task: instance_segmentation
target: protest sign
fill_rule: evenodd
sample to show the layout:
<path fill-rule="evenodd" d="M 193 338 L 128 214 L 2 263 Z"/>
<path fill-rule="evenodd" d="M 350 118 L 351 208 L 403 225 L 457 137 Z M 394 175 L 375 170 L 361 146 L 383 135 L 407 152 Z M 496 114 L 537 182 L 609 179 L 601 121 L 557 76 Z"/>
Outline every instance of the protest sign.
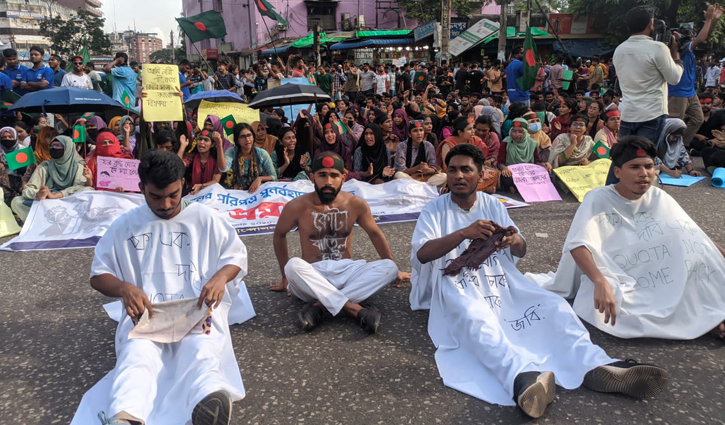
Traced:
<path fill-rule="evenodd" d="M 3 245 L 0 250 L 18 251 L 93 247 L 116 218 L 138 206 L 145 204 L 144 197 L 138 194 L 98 191 L 84 191 L 69 197 L 34 202 L 27 220 L 19 236 Z M 187 195 L 185 199 L 212 207 L 233 226 L 240 236 L 272 233 L 284 205 L 291 200 L 314 190 L 312 182 L 304 180 L 293 182 L 266 182 L 253 194 L 239 190 L 227 190 L 218 185 L 209 186 L 195 195 Z M 403 222 L 416 220 L 424 205 L 439 195 L 434 186 L 408 179 L 399 179 L 380 185 L 373 185 L 355 180 L 348 181 L 343 186 L 342 190 L 355 194 L 367 202 L 377 223 Z M 497 194 L 497 199 L 509 209 L 528 205 Z"/>
<path fill-rule="evenodd" d="M 514 183 L 519 193 L 526 202 L 534 202 L 561 201 L 561 198 L 551 181 L 548 171 L 544 167 L 534 164 L 525 163 L 512 165 L 508 167 L 512 172 Z"/>
<path fill-rule="evenodd" d="M 105 189 L 114 190 L 120 186 L 127 192 L 139 192 L 139 178 L 138 174 L 139 160 L 114 158 L 97 156 L 97 173 L 96 179 L 98 189 Z"/>
<path fill-rule="evenodd" d="M 198 109 L 198 125 L 202 128 L 207 116 L 212 115 L 217 116 L 221 120 L 226 118 L 228 123 L 230 115 L 235 123 L 244 123 L 249 124 L 260 120 L 259 111 L 241 103 L 225 102 L 216 103 L 202 100 Z"/>
<path fill-rule="evenodd" d="M 664 173 L 661 173 L 659 177 L 662 184 L 667 185 L 684 187 L 688 187 L 704 179 L 706 177 L 699 177 L 691 176 L 686 174 L 682 174 L 680 178 L 675 178 Z"/>
<path fill-rule="evenodd" d="M 587 166 L 566 166 L 553 169 L 556 175 L 576 197 L 579 202 L 583 201 L 585 195 L 591 190 L 605 185 L 607 176 L 611 163 L 611 159 L 599 159 L 591 163 Z"/>
<path fill-rule="evenodd" d="M 143 118 L 147 121 L 183 121 L 183 110 L 182 99 L 176 94 L 180 88 L 180 84 L 178 67 L 174 65 L 143 64 L 142 84 L 147 96 L 143 99 L 142 106 Z"/>

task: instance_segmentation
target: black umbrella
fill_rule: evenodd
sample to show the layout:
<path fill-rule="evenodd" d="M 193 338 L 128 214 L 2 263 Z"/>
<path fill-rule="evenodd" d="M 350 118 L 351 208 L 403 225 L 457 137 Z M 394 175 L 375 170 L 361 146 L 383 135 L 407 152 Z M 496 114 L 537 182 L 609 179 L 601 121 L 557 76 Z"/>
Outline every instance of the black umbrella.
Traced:
<path fill-rule="evenodd" d="M 62 113 L 66 114 L 71 113 L 102 112 L 110 110 L 116 110 L 122 113 L 127 113 L 128 110 L 120 103 L 105 94 L 91 90 L 69 87 L 60 87 L 52 89 L 41 90 L 23 95 L 9 110 L 30 113 Z"/>
<path fill-rule="evenodd" d="M 276 107 L 307 104 L 331 101 L 331 97 L 315 85 L 299 85 L 289 83 L 258 93 L 249 106 L 253 108 L 259 109 L 267 107 Z"/>

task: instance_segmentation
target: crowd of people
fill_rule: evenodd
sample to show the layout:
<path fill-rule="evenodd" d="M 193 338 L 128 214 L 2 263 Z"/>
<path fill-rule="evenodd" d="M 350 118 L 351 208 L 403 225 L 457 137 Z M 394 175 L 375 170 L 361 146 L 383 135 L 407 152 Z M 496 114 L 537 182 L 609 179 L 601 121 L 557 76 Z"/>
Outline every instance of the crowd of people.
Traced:
<path fill-rule="evenodd" d="M 85 411 L 102 410 L 102 424 L 167 423 L 181 423 L 191 417 L 194 424 L 228 424 L 232 402 L 245 396 L 228 329 L 247 268 L 246 249 L 228 223 L 206 208 L 181 198 L 215 184 L 253 193 L 268 181 L 310 180 L 316 190 L 286 204 L 275 228 L 274 246 L 283 279 L 269 289 L 290 294 L 306 302 L 298 316 L 303 329 L 314 330 L 325 311 L 334 316 L 345 310 L 369 333 L 377 332 L 382 313 L 365 301 L 390 282 L 411 278 L 411 308 L 430 309 L 430 335 L 438 350 L 436 357 L 445 384 L 495 404 L 517 405 L 530 417 L 540 417 L 555 397 L 555 384 L 646 398 L 660 393 L 667 385 L 668 373 L 655 365 L 613 360 L 591 341 L 577 316 L 616 336 L 691 339 L 710 331 L 725 338 L 725 301 L 721 291 L 725 251 L 699 229 L 673 199 L 653 186 L 658 174 L 699 176 L 725 165 L 725 87 L 717 61 L 695 60 L 695 47 L 708 40 L 724 9 L 709 5 L 702 30 L 681 47 L 674 35 L 669 45 L 652 40 L 653 11 L 643 6 L 629 11 L 625 20 L 632 34 L 607 61 L 597 56 L 584 60 L 561 54 L 549 63 L 542 61 L 532 87 L 519 87 L 525 49 L 515 47 L 507 64 L 483 58 L 479 63 L 411 63 L 403 65 L 336 63 L 318 67 L 296 56 L 259 62 L 246 71 L 221 61 L 211 74 L 185 60 L 179 62 L 180 97 L 185 101 L 198 90 L 234 91 L 247 101 L 291 78 L 307 78 L 332 97 L 289 117 L 282 108 L 261 108 L 259 121 L 236 124 L 229 135 L 218 116 L 199 117 L 197 109 L 183 107 L 184 122 L 147 122 L 137 113 L 109 117 L 101 114 L 4 115 L 5 126 L 0 129 L 0 178 L 4 199 L 22 223 L 34 202 L 65 197 L 87 190 L 125 190 L 97 185 L 98 157 L 139 159 L 140 190 L 148 203 L 114 221 L 95 249 L 91 285 L 101 293 L 123 299 L 124 312 L 118 328 L 116 368 L 109 374 L 112 386 L 93 388 L 78 410 L 77 423 L 86 423 Z M 511 166 L 536 163 L 550 172 L 562 166 L 586 166 L 602 157 L 613 161 L 607 186 L 590 191 L 574 219 L 555 280 L 536 285 L 515 267 L 528 246 L 503 206 L 485 193 L 516 192 Z M 31 47 L 32 69 L 18 64 L 17 53 L 8 48 L 0 59 L 0 86 L 20 94 L 62 86 L 109 91 L 120 103 L 130 94 L 131 109 L 147 95 L 141 84 L 141 69 L 121 53 L 99 73 L 79 57 L 71 58 L 72 72 L 64 74 L 61 57 L 53 56 L 45 67 L 42 47 Z M 424 207 L 413 234 L 412 275 L 398 271 L 389 246 L 363 199 L 340 190 L 344 181 L 354 179 L 378 185 L 398 178 L 427 182 L 443 194 Z M 658 301 L 616 256 L 619 241 L 659 235 L 654 222 L 696 238 L 700 250 L 687 249 L 686 265 L 658 270 L 649 280 L 683 288 L 661 321 L 651 315 Z M 165 344 L 126 337 L 143 314 L 155 315 L 151 300 L 163 293 L 163 300 L 196 299 L 210 308 L 202 329 Z M 374 262 L 352 261 L 352 230 L 355 223 L 365 230 L 381 259 Z M 143 247 L 157 243 L 152 235 L 175 232 L 198 236 L 200 247 L 159 245 L 149 256 Z M 5 156 L 30 145 L 37 163 L 10 171 Z M 302 256 L 290 258 L 286 235 L 295 228 L 300 234 Z M 144 279 L 152 274 L 179 276 L 178 265 L 195 264 L 188 279 Z M 464 241 L 489 240 L 485 257 L 466 248 Z M 473 257 L 478 265 L 449 274 L 449 264 Z M 687 241 L 673 238 L 661 252 L 685 252 Z M 70 134 L 75 126 L 86 127 L 86 143 L 75 143 Z M 170 364 L 187 378 L 174 382 L 161 372 Z M 158 389 L 178 395 L 173 403 L 159 404 Z M 703 156 L 704 169 L 696 170 L 691 156 Z M 536 331 L 536 321 L 550 321 L 548 331 Z M 560 295 L 577 298 L 574 309 Z M 141 244 L 136 235 L 151 235 Z"/>

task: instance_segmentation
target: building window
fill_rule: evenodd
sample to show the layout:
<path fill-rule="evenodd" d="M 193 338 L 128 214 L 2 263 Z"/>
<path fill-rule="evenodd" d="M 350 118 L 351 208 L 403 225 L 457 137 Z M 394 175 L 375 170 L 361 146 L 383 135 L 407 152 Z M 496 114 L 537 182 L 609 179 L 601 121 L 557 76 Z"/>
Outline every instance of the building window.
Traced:
<path fill-rule="evenodd" d="M 307 19 L 308 31 L 313 31 L 315 27 L 315 24 L 319 24 L 322 31 L 334 31 L 337 29 L 336 14 L 337 4 L 330 2 L 313 2 L 315 3 L 309 2 L 307 5 Z"/>

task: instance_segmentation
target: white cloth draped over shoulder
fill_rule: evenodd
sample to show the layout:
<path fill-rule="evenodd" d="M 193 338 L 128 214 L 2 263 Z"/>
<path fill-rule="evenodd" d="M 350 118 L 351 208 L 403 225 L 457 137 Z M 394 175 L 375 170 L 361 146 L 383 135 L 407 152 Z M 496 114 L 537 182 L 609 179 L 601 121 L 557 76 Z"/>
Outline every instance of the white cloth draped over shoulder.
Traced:
<path fill-rule="evenodd" d="M 553 371 L 558 384 L 568 389 L 580 386 L 586 373 L 590 370 L 613 361 L 602 349 L 591 342 L 587 331 L 564 299 L 540 288 L 525 278 L 515 266 L 517 260 L 508 249 L 493 254 L 478 270 L 465 269 L 456 277 L 443 276 L 442 268 L 462 254 L 471 241 L 465 241 L 443 257 L 425 264 L 418 262 L 417 253 L 428 241 L 440 238 L 468 226 L 476 220 L 492 220 L 504 227 L 515 225 L 498 199 L 479 192 L 477 201 L 468 213 L 462 210 L 451 200 L 450 193 L 427 203 L 420 216 L 413 235 L 411 260 L 412 272 L 410 301 L 413 309 L 430 309 L 428 332 L 437 350 L 435 355 L 438 368 L 445 385 L 491 403 L 513 406 L 513 382 L 518 373 L 530 371 Z"/>
<path fill-rule="evenodd" d="M 180 425 L 190 420 L 193 406 L 211 392 L 225 389 L 235 401 L 244 398 L 245 392 L 230 336 L 229 324 L 246 321 L 255 315 L 243 278 L 247 272 L 247 251 L 233 228 L 211 208 L 193 202 L 171 220 L 161 220 L 146 205 L 139 206 L 115 220 L 97 245 L 90 275 L 111 274 L 121 280 L 139 286 L 153 303 L 199 297 L 202 288 L 215 273 L 226 265 L 235 265 L 241 268 L 240 273 L 227 284 L 221 305 L 213 310 L 211 334 L 190 333 L 178 342 L 163 344 L 144 339 L 128 339 L 133 323 L 124 308 L 121 312 L 115 338 L 117 362 L 115 368 L 85 394 L 71 425 L 86 425 L 98 422 L 97 413 L 103 410 L 109 417 L 123 411 L 152 425 Z"/>
<path fill-rule="evenodd" d="M 614 185 L 594 189 L 586 195 L 574 218 L 564 245 L 562 258 L 555 275 L 526 275 L 544 288 L 567 298 L 575 297 L 574 310 L 583 319 L 605 332 L 621 338 L 650 337 L 672 339 L 694 339 L 710 331 L 725 319 L 725 260 L 711 240 L 669 194 L 653 186 L 639 200 L 629 200 L 621 197 Z M 604 314 L 594 310 L 594 284 L 577 266 L 570 252 L 580 246 L 586 247 L 592 254 L 598 268 L 609 282 L 616 300 L 617 325 L 604 324 Z"/>

